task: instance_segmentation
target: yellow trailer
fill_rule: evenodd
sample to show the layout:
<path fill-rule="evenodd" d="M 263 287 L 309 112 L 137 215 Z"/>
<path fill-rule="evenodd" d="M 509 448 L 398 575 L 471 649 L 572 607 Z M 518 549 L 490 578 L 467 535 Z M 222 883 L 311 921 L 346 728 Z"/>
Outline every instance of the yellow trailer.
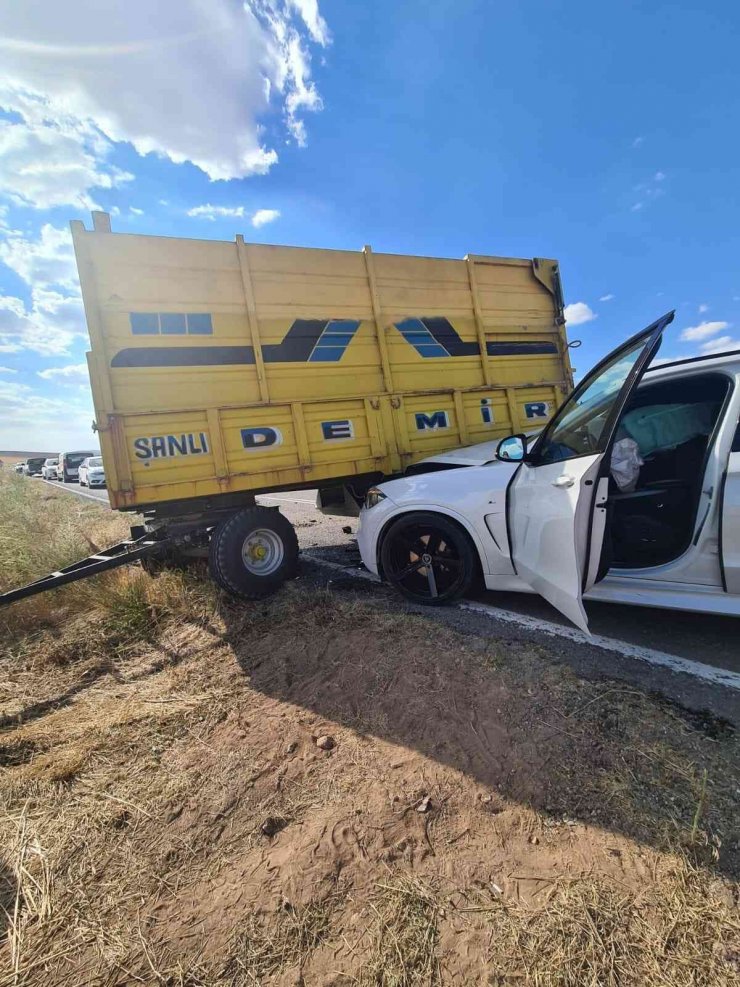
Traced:
<path fill-rule="evenodd" d="M 469 255 L 462 260 L 345 251 L 248 244 L 240 234 L 231 242 L 112 233 L 108 214 L 93 212 L 93 230 L 76 220 L 71 225 L 91 345 L 88 361 L 98 430 L 112 507 L 145 514 L 148 530 L 197 523 L 210 534 L 212 571 L 221 584 L 248 597 L 270 589 L 294 568 L 295 538 L 284 526 L 271 538 L 275 510 L 254 508 L 254 494 L 282 489 L 319 488 L 326 502 L 344 489 L 358 503 L 371 483 L 400 473 L 431 454 L 533 428 L 545 421 L 572 387 L 557 261 Z M 235 585 L 242 577 L 215 545 L 228 527 L 235 562 L 253 563 L 255 590 Z M 264 532 L 250 541 L 250 530 Z"/>

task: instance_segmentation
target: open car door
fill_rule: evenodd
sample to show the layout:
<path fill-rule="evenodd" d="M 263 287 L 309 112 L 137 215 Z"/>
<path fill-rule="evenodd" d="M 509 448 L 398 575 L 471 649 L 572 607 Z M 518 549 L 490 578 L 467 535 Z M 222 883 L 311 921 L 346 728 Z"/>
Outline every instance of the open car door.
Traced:
<path fill-rule="evenodd" d="M 507 493 L 507 516 L 512 558 L 518 576 L 583 630 L 589 630 L 582 602 L 583 593 L 596 582 L 604 536 L 611 450 L 619 421 L 626 404 L 659 347 L 663 331 L 674 318 L 672 311 L 632 338 L 600 362 L 559 409 L 513 477 Z"/>

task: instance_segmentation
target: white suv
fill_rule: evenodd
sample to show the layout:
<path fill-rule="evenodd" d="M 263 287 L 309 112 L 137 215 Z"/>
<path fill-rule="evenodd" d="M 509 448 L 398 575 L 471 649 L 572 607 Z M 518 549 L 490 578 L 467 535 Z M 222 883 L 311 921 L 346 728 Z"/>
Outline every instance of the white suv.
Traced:
<path fill-rule="evenodd" d="M 440 605 L 467 593 L 481 573 L 487 590 L 537 592 L 583 630 L 588 630 L 584 599 L 740 616 L 740 350 L 649 366 L 673 313 L 667 314 L 603 359 L 567 399 L 534 443 L 521 433 L 500 439 L 494 452 L 491 443 L 471 447 L 455 461 L 432 464 L 434 472 L 413 472 L 370 489 L 360 516 L 358 544 L 365 566 L 417 603 Z"/>

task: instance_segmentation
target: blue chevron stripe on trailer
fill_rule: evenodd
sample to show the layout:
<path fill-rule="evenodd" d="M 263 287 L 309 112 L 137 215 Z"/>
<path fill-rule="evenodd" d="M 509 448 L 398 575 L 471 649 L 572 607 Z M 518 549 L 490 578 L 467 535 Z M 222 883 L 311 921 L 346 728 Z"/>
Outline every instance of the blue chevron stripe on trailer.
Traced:
<path fill-rule="evenodd" d="M 308 358 L 308 362 L 337 362 L 341 359 L 360 324 L 360 320 L 340 320 L 334 319 L 327 323 Z"/>
<path fill-rule="evenodd" d="M 417 352 L 423 357 L 450 357 L 449 351 L 435 338 L 422 320 L 417 318 L 408 318 L 395 324 L 405 340 L 412 345 Z"/>

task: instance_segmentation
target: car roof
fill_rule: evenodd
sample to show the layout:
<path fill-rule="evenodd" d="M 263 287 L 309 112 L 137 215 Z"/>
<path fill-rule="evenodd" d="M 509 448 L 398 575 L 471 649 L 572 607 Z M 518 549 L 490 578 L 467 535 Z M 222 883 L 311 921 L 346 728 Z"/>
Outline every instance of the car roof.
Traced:
<path fill-rule="evenodd" d="M 702 370 L 720 366 L 725 370 L 728 366 L 737 365 L 740 369 L 740 349 L 726 352 L 669 360 L 649 366 L 646 372 L 652 374 L 679 369 L 691 369 L 695 366 Z"/>

